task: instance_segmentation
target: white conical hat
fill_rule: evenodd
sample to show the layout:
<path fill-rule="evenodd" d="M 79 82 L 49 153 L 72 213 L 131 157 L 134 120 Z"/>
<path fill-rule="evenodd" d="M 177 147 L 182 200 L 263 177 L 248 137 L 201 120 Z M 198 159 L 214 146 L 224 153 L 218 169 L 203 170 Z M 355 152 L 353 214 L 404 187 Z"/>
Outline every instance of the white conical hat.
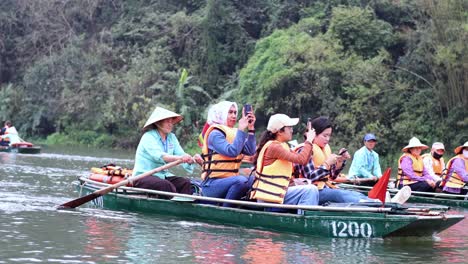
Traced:
<path fill-rule="evenodd" d="M 424 150 L 430 148 L 426 145 L 422 144 L 418 138 L 414 137 L 410 139 L 409 144 L 402 149 L 403 152 L 407 152 L 408 149 L 416 147 L 420 147 Z"/>
<path fill-rule="evenodd" d="M 143 128 L 145 128 L 150 125 L 159 121 L 169 118 L 175 118 L 174 124 L 180 122 L 183 118 L 182 116 L 176 113 L 166 109 L 160 107 L 156 107 L 156 108 L 152 113 L 148 120 L 146 122 Z"/>
<path fill-rule="evenodd" d="M 459 146 L 454 150 L 455 154 L 459 154 L 462 150 L 463 148 L 468 147 L 468 141 L 464 143 L 464 145 Z"/>

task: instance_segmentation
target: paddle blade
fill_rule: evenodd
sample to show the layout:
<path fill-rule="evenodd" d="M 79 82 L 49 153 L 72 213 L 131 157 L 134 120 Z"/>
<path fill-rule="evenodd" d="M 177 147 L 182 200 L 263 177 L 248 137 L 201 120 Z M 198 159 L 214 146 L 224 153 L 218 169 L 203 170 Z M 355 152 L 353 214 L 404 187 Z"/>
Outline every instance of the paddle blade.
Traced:
<path fill-rule="evenodd" d="M 95 192 L 90 194 L 76 199 L 63 204 L 57 207 L 57 209 L 70 209 L 75 208 L 81 205 L 99 197 L 103 195 Z"/>
<path fill-rule="evenodd" d="M 378 199 L 384 204 L 385 204 L 385 200 L 387 188 L 391 172 L 391 168 L 387 168 L 387 169 L 379 180 L 374 186 L 368 194 L 368 197 L 372 199 Z"/>

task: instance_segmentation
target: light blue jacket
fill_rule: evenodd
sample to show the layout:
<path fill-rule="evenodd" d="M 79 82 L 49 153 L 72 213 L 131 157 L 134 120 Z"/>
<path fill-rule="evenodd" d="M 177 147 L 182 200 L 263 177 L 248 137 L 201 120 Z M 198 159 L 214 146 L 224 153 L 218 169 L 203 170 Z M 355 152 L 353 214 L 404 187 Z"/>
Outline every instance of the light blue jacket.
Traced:
<path fill-rule="evenodd" d="M 360 178 L 370 178 L 374 176 L 380 177 L 382 175 L 380 166 L 379 161 L 379 155 L 375 151 L 367 149 L 368 148 L 364 146 L 358 150 L 354 155 L 352 163 L 350 167 L 349 172 L 347 178 L 349 179 L 353 179 L 357 177 Z"/>
<path fill-rule="evenodd" d="M 151 130 L 144 133 L 137 148 L 135 158 L 135 165 L 133 171 L 133 176 L 139 175 L 146 172 L 166 164 L 162 157 L 164 154 L 171 155 L 184 155 L 185 153 L 173 132 L 168 134 L 165 143 L 162 139 L 157 130 Z M 152 175 L 164 179 L 167 177 L 174 176 L 170 171 L 165 170 Z M 194 165 L 185 163 L 181 166 L 190 174 L 192 174 Z"/>

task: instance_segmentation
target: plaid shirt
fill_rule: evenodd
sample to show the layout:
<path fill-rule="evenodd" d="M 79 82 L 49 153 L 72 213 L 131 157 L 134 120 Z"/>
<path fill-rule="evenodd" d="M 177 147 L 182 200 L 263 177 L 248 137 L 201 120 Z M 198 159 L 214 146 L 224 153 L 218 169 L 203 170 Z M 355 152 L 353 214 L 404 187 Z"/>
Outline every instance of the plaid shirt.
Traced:
<path fill-rule="evenodd" d="M 311 158 L 306 165 L 294 164 L 294 175 L 296 178 L 300 175 L 312 181 L 325 180 L 324 178 L 327 176 L 331 176 L 332 179 L 335 179 L 340 173 L 346 164 L 346 161 L 344 161 L 342 167 L 338 169 L 337 170 L 336 165 L 332 165 L 330 170 L 326 169 L 327 168 L 323 165 L 316 168 L 313 162 L 313 159 Z M 300 153 L 302 150 L 302 148 L 299 148 L 297 152 Z"/>

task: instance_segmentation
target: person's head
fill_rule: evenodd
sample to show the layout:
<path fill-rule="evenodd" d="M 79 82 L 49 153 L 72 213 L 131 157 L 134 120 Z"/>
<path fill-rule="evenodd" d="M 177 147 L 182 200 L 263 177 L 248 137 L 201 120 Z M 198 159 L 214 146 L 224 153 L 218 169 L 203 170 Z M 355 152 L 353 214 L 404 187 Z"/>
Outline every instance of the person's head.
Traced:
<path fill-rule="evenodd" d="M 424 150 L 430 148 L 426 145 L 422 144 L 418 138 L 414 137 L 410 139 L 409 144 L 402 149 L 403 152 L 406 152 L 411 154 L 414 156 L 420 156 L 421 152 Z"/>
<path fill-rule="evenodd" d="M 462 155 L 466 158 L 468 158 L 468 141 L 464 143 L 464 145 L 459 146 L 454 150 L 455 154 L 459 155 L 460 154 L 464 154 Z"/>
<path fill-rule="evenodd" d="M 5 121 L 4 125 L 8 127 L 11 127 L 12 125 L 11 121 L 7 120 L 8 121 Z"/>
<path fill-rule="evenodd" d="M 320 116 L 322 117 L 315 118 L 311 123 L 313 129 L 315 129 L 316 135 L 313 142 L 322 148 L 326 146 L 329 142 L 332 134 L 332 125 L 329 119 L 326 117 Z"/>
<path fill-rule="evenodd" d="M 143 130 L 145 132 L 153 129 L 157 129 L 160 133 L 167 134 L 171 132 L 173 128 L 173 125 L 179 122 L 183 119 L 182 116 L 169 110 L 165 109 L 161 107 L 157 107 L 153 112 L 150 117 L 144 125 Z"/>
<path fill-rule="evenodd" d="M 370 150 L 374 149 L 376 144 L 377 140 L 374 134 L 370 133 L 369 133 L 365 135 L 363 139 L 364 145 Z"/>
<path fill-rule="evenodd" d="M 207 122 L 209 125 L 218 124 L 225 125 L 229 127 L 234 127 L 237 121 L 237 117 L 238 107 L 235 102 L 226 101 L 222 101 L 210 107 L 208 114 Z"/>
<path fill-rule="evenodd" d="M 292 139 L 293 131 L 293 126 L 294 126 L 299 122 L 299 118 L 291 118 L 288 116 L 284 114 L 275 114 L 270 117 L 267 127 L 267 131 L 269 131 L 273 134 L 275 134 L 275 139 L 281 142 L 286 142 Z"/>
<path fill-rule="evenodd" d="M 270 117 L 267 127 L 267 130 L 261 135 L 254 159 L 254 164 L 255 166 L 259 154 L 261 150 L 266 143 L 271 140 L 277 140 L 281 142 L 286 142 L 292 139 L 293 127 L 299 122 L 299 118 L 291 118 L 284 114 L 275 114 Z"/>
<path fill-rule="evenodd" d="M 431 154 L 435 159 L 439 159 L 443 156 L 445 152 L 445 148 L 443 143 L 439 142 L 434 142 L 431 149 Z"/>

